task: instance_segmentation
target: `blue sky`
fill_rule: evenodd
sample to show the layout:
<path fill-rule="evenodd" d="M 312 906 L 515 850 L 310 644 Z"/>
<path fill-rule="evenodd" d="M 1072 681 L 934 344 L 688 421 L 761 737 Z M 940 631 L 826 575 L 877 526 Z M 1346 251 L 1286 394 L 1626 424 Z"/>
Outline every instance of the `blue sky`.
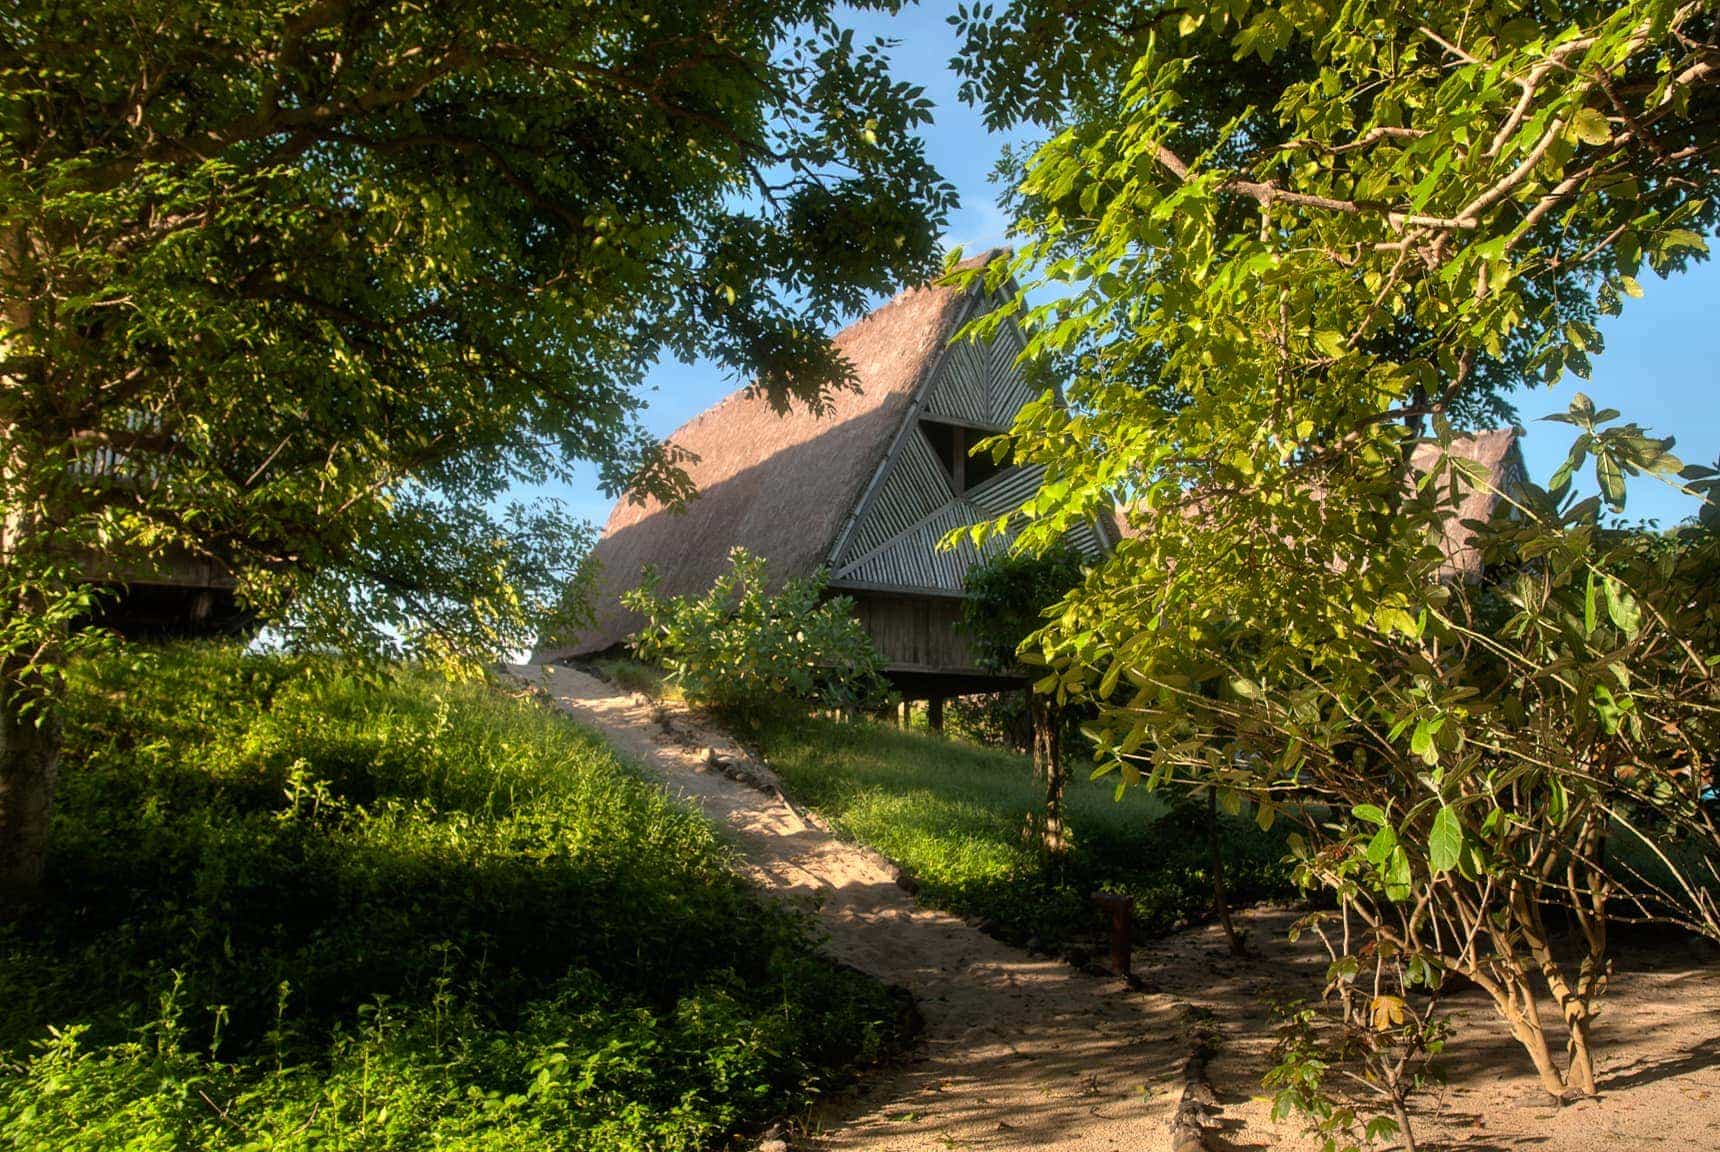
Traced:
<path fill-rule="evenodd" d="M 1531 475 L 1543 483 L 1562 460 L 1573 433 L 1567 426 L 1539 422 L 1539 417 L 1566 410 L 1574 393 L 1584 391 L 1601 407 L 1613 407 L 1658 435 L 1676 435 L 1676 451 L 1686 462 L 1713 463 L 1720 454 L 1720 266 L 1711 261 L 1667 282 L 1643 275 L 1645 298 L 1628 301 L 1625 313 L 1601 323 L 1606 350 L 1595 359 L 1592 379 L 1521 391 L 1514 398 L 1527 434 L 1523 446 Z M 947 242 L 973 251 L 1002 240 L 1007 225 L 988 177 L 1002 147 L 1013 138 L 987 132 L 976 113 L 956 99 L 956 81 L 946 66 L 956 47 L 953 31 L 945 21 L 955 4 L 930 0 L 892 18 L 864 12 L 851 19 L 859 35 L 884 35 L 902 41 L 891 53 L 897 76 L 923 86 L 937 108 L 935 122 L 925 133 L 931 160 L 960 192 L 961 205 L 950 221 Z M 671 362 L 661 365 L 651 376 L 646 423 L 652 432 L 664 436 L 738 386 L 714 367 Z M 1638 477 L 1629 487 L 1628 517 L 1671 524 L 1694 513 L 1697 503 L 1658 480 Z M 593 468 L 580 468 L 580 483 L 555 490 L 572 512 L 601 526 L 611 503 L 599 492 Z"/>

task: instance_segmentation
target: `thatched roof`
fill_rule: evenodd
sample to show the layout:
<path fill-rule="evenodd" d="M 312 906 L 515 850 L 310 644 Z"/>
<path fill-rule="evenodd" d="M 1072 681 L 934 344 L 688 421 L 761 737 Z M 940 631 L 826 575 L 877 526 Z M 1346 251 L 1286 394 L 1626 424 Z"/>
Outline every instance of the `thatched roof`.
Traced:
<path fill-rule="evenodd" d="M 1474 545 L 1475 532 L 1465 521 L 1488 522 L 1496 511 L 1503 492 L 1507 492 L 1520 482 L 1524 471 L 1516 429 L 1499 428 L 1456 437 L 1445 451 L 1435 442 L 1422 443 L 1413 450 L 1410 462 L 1411 472 L 1419 478 L 1433 471 L 1446 451 L 1452 456 L 1474 461 L 1486 468 L 1487 484 L 1473 485 L 1455 473 L 1459 504 L 1442 526 L 1442 548 L 1447 558 L 1442 575 L 1460 575 L 1466 580 L 1480 579 L 1482 564 L 1479 551 Z M 1117 532 L 1124 538 L 1138 538 L 1150 529 L 1146 524 L 1118 509 Z M 1198 515 L 1198 501 L 1185 510 Z"/>
<path fill-rule="evenodd" d="M 774 410 L 766 397 L 747 388 L 737 391 L 670 434 L 669 443 L 692 456 L 683 466 L 698 492 L 678 513 L 653 500 L 638 504 L 624 498 L 616 503 L 593 554 L 599 566 L 595 626 L 572 647 L 536 653 L 539 662 L 600 651 L 617 644 L 638 627 L 638 618 L 618 604 L 619 593 L 638 584 L 643 565 L 656 565 L 666 594 L 702 594 L 728 566 L 728 552 L 737 545 L 767 559 L 773 582 L 811 573 L 827 562 L 836 537 L 901 426 L 916 389 L 954 333 L 975 290 L 933 287 L 910 289 L 839 333 L 833 342 L 853 367 L 858 388 L 839 392 L 822 414 L 798 405 L 786 415 Z"/>
<path fill-rule="evenodd" d="M 1465 521 L 1486 523 L 1491 520 L 1499 505 L 1502 492 L 1508 492 L 1522 481 L 1524 472 L 1517 432 L 1512 428 L 1500 428 L 1476 433 L 1453 440 L 1446 451 L 1452 456 L 1475 461 L 1486 469 L 1487 482 L 1482 485 L 1467 482 L 1457 475 L 1457 509 L 1442 524 L 1442 548 L 1447 559 L 1443 574 L 1459 574 L 1466 580 L 1478 580 L 1482 573 L 1482 557 L 1474 545 L 1475 531 Z M 1439 444 L 1429 442 L 1418 445 L 1411 455 L 1411 471 L 1424 476 L 1435 469 L 1443 455 Z"/>

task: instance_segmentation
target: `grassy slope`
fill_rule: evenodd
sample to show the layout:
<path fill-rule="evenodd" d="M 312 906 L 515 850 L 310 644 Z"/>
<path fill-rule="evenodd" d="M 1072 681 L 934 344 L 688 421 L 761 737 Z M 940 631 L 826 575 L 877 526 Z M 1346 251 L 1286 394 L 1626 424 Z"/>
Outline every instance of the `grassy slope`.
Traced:
<path fill-rule="evenodd" d="M 38 918 L 0 931 L 0 1146 L 34 1149 L 237 1149 L 688 1150 L 722 1146 L 727 1134 L 786 1111 L 848 1066 L 876 1057 L 894 1030 L 895 1006 L 881 987 L 814 957 L 797 922 L 764 907 L 740 884 L 710 826 L 625 770 L 602 744 L 559 717 L 480 685 L 457 689 L 415 674 L 386 682 L 358 678 L 326 664 L 244 657 L 223 648 L 178 648 L 155 654 L 144 671 L 107 664 L 77 670 L 48 902 Z"/>
<path fill-rule="evenodd" d="M 1089 781 L 1085 763 L 1072 763 L 1067 812 L 1074 845 L 1066 860 L 1047 874 L 1022 834 L 1029 814 L 1042 800 L 1025 758 L 929 734 L 901 731 L 881 725 L 810 720 L 766 728 L 761 741 L 772 766 L 792 791 L 846 834 L 896 860 L 921 882 L 921 898 L 936 906 L 987 920 L 995 934 L 1015 942 L 1080 943 L 1099 925 L 1089 897 L 1102 889 L 1135 895 L 1138 925 L 1152 933 L 1210 912 L 1211 895 L 1204 809 L 1168 809 L 1160 797 L 1135 789 L 1116 800 L 1113 780 Z M 1260 831 L 1249 821 L 1225 819 L 1223 836 L 1234 899 L 1245 901 L 1288 891 L 1281 837 Z"/>

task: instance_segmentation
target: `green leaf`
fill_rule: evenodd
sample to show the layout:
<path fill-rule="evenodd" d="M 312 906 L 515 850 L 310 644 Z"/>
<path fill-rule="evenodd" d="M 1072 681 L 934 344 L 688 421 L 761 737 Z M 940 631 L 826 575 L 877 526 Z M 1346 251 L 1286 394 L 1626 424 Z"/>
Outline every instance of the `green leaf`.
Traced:
<path fill-rule="evenodd" d="M 1594 572 L 1590 570 L 1587 575 L 1584 603 L 1584 627 L 1585 635 L 1592 635 L 1596 627 L 1597 621 L 1597 583 Z"/>
<path fill-rule="evenodd" d="M 1439 750 L 1434 738 L 1443 721 L 1436 719 L 1424 719 L 1418 720 L 1411 739 L 1411 752 L 1430 765 L 1437 764 L 1439 757 Z"/>
<path fill-rule="evenodd" d="M 1398 847 L 1398 838 L 1394 829 L 1386 825 L 1380 829 L 1371 840 L 1366 850 L 1367 859 L 1377 865 L 1383 865 Z"/>
<path fill-rule="evenodd" d="M 1412 889 L 1413 873 L 1408 855 L 1400 844 L 1392 852 L 1388 863 L 1385 887 L 1387 898 L 1399 903 L 1410 898 Z"/>
<path fill-rule="evenodd" d="M 1457 870 L 1464 879 L 1472 881 L 1479 879 L 1483 871 L 1484 861 L 1476 847 L 1471 844 L 1465 844 L 1464 848 L 1460 851 L 1457 866 Z"/>
<path fill-rule="evenodd" d="M 1594 145 L 1607 144 L 1611 139 L 1611 131 L 1605 116 L 1597 109 L 1590 107 L 1583 107 L 1573 118 L 1571 124 L 1572 133 L 1582 142 Z"/>
<path fill-rule="evenodd" d="M 1603 452 L 1596 455 L 1595 460 L 1597 481 L 1609 505 L 1616 511 L 1624 507 L 1626 495 L 1624 474 L 1618 463 L 1609 455 Z"/>
<path fill-rule="evenodd" d="M 1385 826 L 1387 822 L 1386 814 L 1378 806 L 1371 804 L 1362 804 L 1354 807 L 1352 811 L 1356 818 L 1373 824 L 1377 826 Z"/>
<path fill-rule="evenodd" d="M 1555 823 L 1563 821 L 1568 808 L 1568 793 L 1562 781 L 1558 777 L 1549 775 L 1547 780 L 1548 794 L 1548 803 L 1547 808 L 1548 814 Z"/>
<path fill-rule="evenodd" d="M 1708 250 L 1707 244 L 1703 237 L 1697 233 L 1686 229 L 1674 229 L 1665 234 L 1664 240 L 1665 247 L 1669 249 L 1688 248 L 1703 252 Z"/>
<path fill-rule="evenodd" d="M 1551 477 L 1548 487 L 1551 494 L 1557 499 L 1562 498 L 1576 469 L 1581 465 L 1589 450 L 1592 440 L 1591 434 L 1583 433 L 1576 438 L 1564 461 Z M 1555 415 L 1545 419 L 1571 422 L 1567 416 Z"/>
<path fill-rule="evenodd" d="M 1633 595 L 1617 581 L 1609 577 L 1604 584 L 1609 618 L 1630 640 L 1636 640 L 1640 629 L 1641 611 Z"/>
<path fill-rule="evenodd" d="M 1429 839 L 1429 860 L 1434 873 L 1442 873 L 1450 870 L 1457 865 L 1463 842 L 1462 828 L 1457 814 L 1450 806 L 1442 806 L 1434 818 Z"/>

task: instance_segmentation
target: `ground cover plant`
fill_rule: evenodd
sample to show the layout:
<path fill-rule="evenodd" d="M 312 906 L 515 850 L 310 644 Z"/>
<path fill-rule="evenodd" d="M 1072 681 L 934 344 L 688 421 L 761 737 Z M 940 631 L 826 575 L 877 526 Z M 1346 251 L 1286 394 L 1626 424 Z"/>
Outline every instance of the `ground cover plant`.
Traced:
<path fill-rule="evenodd" d="M 1137 926 L 1157 934 L 1211 913 L 1213 902 L 1204 806 L 1134 790 L 1118 798 L 1112 785 L 1075 773 L 1065 796 L 1066 850 L 1048 862 L 1029 829 L 1045 798 L 1026 757 L 921 732 L 816 718 L 767 726 L 760 739 L 770 764 L 793 796 L 826 817 L 841 834 L 870 846 L 903 866 L 919 883 L 918 897 L 934 906 L 987 921 L 991 933 L 1015 943 L 1086 947 L 1099 922 L 1090 897 L 1101 889 L 1135 896 Z M 1290 892 L 1283 840 L 1245 818 L 1224 817 L 1222 827 L 1232 896 L 1245 901 Z"/>
<path fill-rule="evenodd" d="M 153 652 L 141 666 L 114 660 L 74 664 L 68 697 L 68 760 L 46 901 L 0 934 L 0 1144 L 23 1149 L 559 1149 L 678 1152 L 725 1146 L 730 1134 L 778 1115 L 885 1048 L 897 1015 L 891 996 L 875 983 L 814 956 L 789 914 L 765 907 L 741 884 L 711 826 L 626 770 L 602 744 L 567 721 L 485 683 L 454 686 L 420 673 L 370 678 L 328 661 L 243 656 L 232 649 L 195 646 Z"/>

